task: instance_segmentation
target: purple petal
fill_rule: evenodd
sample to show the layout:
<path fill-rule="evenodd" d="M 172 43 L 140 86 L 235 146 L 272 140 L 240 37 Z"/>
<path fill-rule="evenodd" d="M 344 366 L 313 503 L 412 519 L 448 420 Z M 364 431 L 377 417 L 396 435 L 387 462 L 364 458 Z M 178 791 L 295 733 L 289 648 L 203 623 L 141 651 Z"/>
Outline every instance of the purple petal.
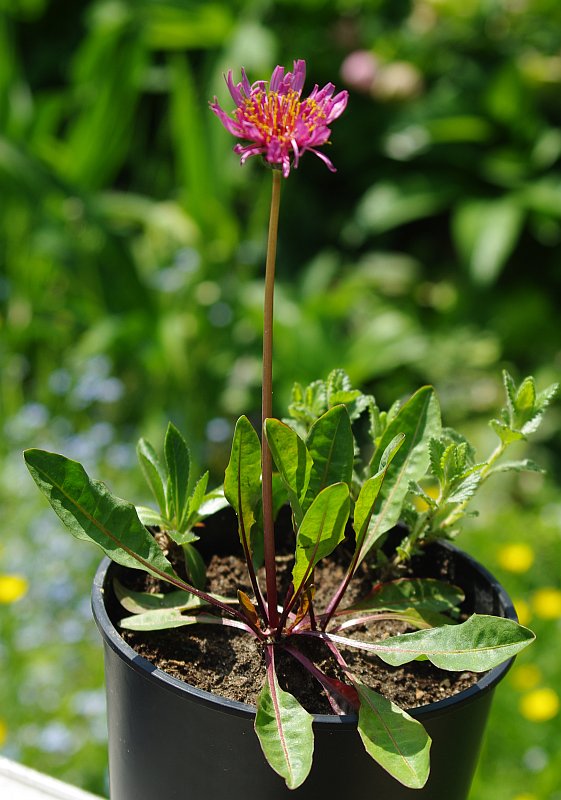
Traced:
<path fill-rule="evenodd" d="M 298 166 L 300 157 L 300 151 L 297 143 L 295 139 L 292 139 L 291 144 L 294 154 L 294 166 L 295 170 Z"/>
<path fill-rule="evenodd" d="M 218 117 L 228 132 L 235 136 L 242 136 L 242 129 L 238 122 L 230 117 L 218 104 L 218 103 L 215 97 L 214 103 L 208 103 L 211 109 Z"/>
<path fill-rule="evenodd" d="M 269 86 L 271 92 L 278 92 L 281 86 L 284 79 L 285 70 L 283 66 L 277 65 L 272 74 Z"/>
<path fill-rule="evenodd" d="M 244 92 L 247 98 L 248 97 L 249 97 L 251 93 L 251 84 L 250 84 L 246 74 L 245 68 L 242 67 L 241 71 L 242 75 L 242 83 Z"/>
<path fill-rule="evenodd" d="M 259 155 L 264 153 L 264 148 L 260 146 L 254 145 L 244 146 L 238 143 L 233 149 L 236 154 L 240 155 L 240 164 L 243 165 L 248 158 L 255 155 Z"/>
<path fill-rule="evenodd" d="M 321 90 L 316 93 L 315 99 L 317 103 L 321 103 L 325 101 L 331 97 L 335 88 L 334 84 L 328 82 Z"/>
<path fill-rule="evenodd" d="M 308 137 L 307 142 L 307 147 L 315 147 L 324 145 L 329 139 L 331 133 L 331 129 L 324 125 L 314 130 Z"/>
<path fill-rule="evenodd" d="M 238 107 L 242 105 L 243 99 L 240 89 L 241 84 L 234 85 L 233 78 L 232 70 L 229 70 L 227 75 L 225 78 L 228 88 L 233 99 L 235 103 Z"/>
<path fill-rule="evenodd" d="M 310 153 L 311 152 L 317 156 L 327 165 L 328 169 L 332 172 L 336 172 L 336 169 L 328 157 L 313 148 L 308 148 Z"/>
<path fill-rule="evenodd" d="M 305 80 L 306 74 L 306 63 L 304 59 L 299 59 L 294 61 L 293 67 L 294 71 L 292 83 L 292 89 L 300 94 L 303 88 Z"/>
<path fill-rule="evenodd" d="M 340 116 L 346 108 L 349 96 L 347 91 L 342 91 L 335 96 L 331 101 L 332 105 L 327 114 L 326 124 L 329 124 Z"/>
<path fill-rule="evenodd" d="M 283 157 L 281 145 L 277 139 L 273 139 L 269 144 L 267 150 L 266 158 L 268 162 L 274 164 L 281 163 Z"/>

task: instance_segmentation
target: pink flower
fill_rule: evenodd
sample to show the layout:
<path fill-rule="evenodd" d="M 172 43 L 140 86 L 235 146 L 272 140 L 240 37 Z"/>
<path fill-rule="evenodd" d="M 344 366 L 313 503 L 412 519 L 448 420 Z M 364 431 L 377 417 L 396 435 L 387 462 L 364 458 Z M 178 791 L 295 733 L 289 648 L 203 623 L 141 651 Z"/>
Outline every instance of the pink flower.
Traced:
<path fill-rule="evenodd" d="M 233 151 L 240 155 L 242 164 L 252 155 L 263 155 L 271 165 L 281 165 L 284 178 L 289 176 L 291 165 L 297 168 L 301 155 L 307 150 L 317 155 L 331 171 L 335 171 L 333 164 L 325 155 L 316 149 L 327 143 L 331 132 L 329 125 L 342 114 L 347 104 L 348 92 L 344 90 L 333 97 L 334 85 L 329 83 L 320 90 L 316 84 L 308 98 L 300 99 L 305 79 L 306 65 L 305 60 L 296 60 L 292 72 L 285 73 L 284 67 L 276 66 L 268 83 L 263 80 L 250 84 L 242 67 L 242 82 L 234 84 L 231 69 L 225 79 L 236 107 L 230 116 L 219 106 L 216 97 L 210 105 L 228 131 L 246 142 L 235 146 Z"/>

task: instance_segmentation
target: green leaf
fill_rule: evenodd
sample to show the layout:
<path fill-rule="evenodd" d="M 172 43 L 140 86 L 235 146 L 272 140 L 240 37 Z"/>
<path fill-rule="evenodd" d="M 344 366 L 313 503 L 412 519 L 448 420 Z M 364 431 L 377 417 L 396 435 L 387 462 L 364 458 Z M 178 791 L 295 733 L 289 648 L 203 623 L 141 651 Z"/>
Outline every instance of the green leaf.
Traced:
<path fill-rule="evenodd" d="M 303 505 L 304 511 L 308 509 L 314 498 L 327 486 L 340 482 L 351 484 L 354 456 L 354 441 L 348 411 L 344 405 L 339 405 L 331 409 L 317 419 L 310 430 L 306 444 L 313 461 L 308 488 Z"/>
<path fill-rule="evenodd" d="M 505 390 L 507 405 L 508 417 L 512 425 L 513 423 L 515 414 L 516 394 L 517 392 L 515 383 L 512 377 L 507 370 L 503 370 L 503 382 Z"/>
<path fill-rule="evenodd" d="M 349 487 L 344 483 L 337 483 L 326 488 L 317 496 L 305 515 L 297 535 L 294 565 L 292 575 L 295 593 L 303 581 L 307 580 L 317 562 L 330 554 L 343 539 L 345 534 L 345 528 L 350 512 L 350 500 Z"/>
<path fill-rule="evenodd" d="M 490 469 L 488 474 L 500 472 L 507 472 L 512 471 L 516 472 L 527 471 L 531 471 L 540 473 L 544 473 L 546 471 L 531 459 L 523 459 L 522 460 L 510 461 L 500 463 Z"/>
<path fill-rule="evenodd" d="M 371 611 L 378 610 L 403 611 L 413 607 L 419 610 L 425 610 L 437 612 L 453 612 L 464 599 L 464 592 L 458 587 L 436 579 L 411 579 L 405 578 L 378 585 L 369 595 L 352 606 L 352 610 L 366 610 Z"/>
<path fill-rule="evenodd" d="M 376 233 L 388 231 L 414 220 L 430 217 L 450 203 L 450 191 L 440 185 L 438 189 L 424 176 L 411 175 L 406 181 L 402 179 L 398 182 L 386 182 L 377 180 L 375 185 L 367 191 L 360 201 L 356 214 L 356 222 L 362 231 Z"/>
<path fill-rule="evenodd" d="M 120 627 L 129 630 L 144 631 L 161 630 L 182 627 L 189 625 L 197 624 L 199 620 L 197 616 L 189 615 L 184 615 L 180 609 L 156 609 L 124 618 L 118 622 Z"/>
<path fill-rule="evenodd" d="M 353 525 L 356 535 L 356 545 L 357 549 L 361 548 L 373 513 L 376 501 L 389 466 L 405 439 L 405 434 L 398 434 L 390 443 L 384 453 L 380 462 L 380 469 L 375 475 L 364 482 L 356 501 L 353 518 Z"/>
<path fill-rule="evenodd" d="M 327 409 L 327 393 L 325 381 L 318 380 L 308 385 L 305 390 L 298 382 L 293 385 L 291 402 L 288 409 L 290 416 L 300 424 L 307 432 L 310 427 Z"/>
<path fill-rule="evenodd" d="M 508 444 L 525 439 L 525 435 L 520 432 L 514 430 L 506 424 L 494 419 L 489 422 L 489 424 L 504 444 Z"/>
<path fill-rule="evenodd" d="M 166 532 L 171 540 L 177 544 L 181 546 L 190 544 L 199 540 L 200 537 L 196 535 L 196 534 L 189 530 L 182 532 L 176 530 L 172 528 L 166 528 Z"/>
<path fill-rule="evenodd" d="M 164 445 L 165 458 L 168 475 L 168 517 L 175 521 L 175 526 L 178 531 L 182 531 L 188 512 L 188 499 L 190 464 L 190 457 L 187 445 L 179 430 L 170 422 L 167 428 Z"/>
<path fill-rule="evenodd" d="M 511 620 L 505 618 L 474 614 L 466 621 L 458 625 L 444 626 L 391 637 L 375 644 L 376 653 L 384 661 L 393 666 L 399 666 L 424 655 L 436 666 L 446 670 L 484 672 L 494 667 L 515 655 L 531 643 L 536 638 L 531 631 Z"/>
<path fill-rule="evenodd" d="M 137 448 L 137 454 L 142 471 L 147 482 L 154 496 L 162 515 L 165 517 L 167 513 L 166 496 L 166 485 L 164 472 L 157 455 L 155 451 L 148 441 L 142 438 L 138 441 Z"/>
<path fill-rule="evenodd" d="M 372 462 L 372 471 L 379 471 L 385 450 L 399 434 L 405 434 L 405 441 L 396 454 L 388 468 L 379 496 L 377 506 L 371 520 L 361 556 L 361 561 L 379 538 L 396 524 L 400 517 L 403 502 L 409 490 L 410 483 L 419 481 L 426 473 L 430 463 L 429 442 L 440 435 L 441 428 L 440 411 L 436 395 L 432 387 L 426 386 L 418 390 L 400 409 L 384 431 Z"/>
<path fill-rule="evenodd" d="M 457 210 L 453 222 L 453 232 L 458 250 L 466 263 L 475 282 L 480 285 L 489 285 L 495 281 L 511 254 L 519 238 L 525 219 L 525 213 L 521 206 L 512 198 L 468 201 Z"/>
<path fill-rule="evenodd" d="M 507 444 L 522 438 L 538 429 L 546 409 L 558 392 L 559 384 L 553 384 L 542 392 L 536 393 L 534 377 L 529 376 L 524 379 L 518 389 L 509 373 L 504 369 L 503 376 L 507 402 L 506 408 L 501 411 L 502 421 L 493 420 L 491 424 L 503 441 Z"/>
<path fill-rule="evenodd" d="M 132 614 L 140 614 L 147 611 L 167 609 L 193 610 L 208 604 L 203 600 L 187 592 L 180 590 L 162 593 L 137 592 L 126 587 L 114 578 L 113 585 L 116 598 L 123 607 Z"/>
<path fill-rule="evenodd" d="M 157 527 L 163 530 L 167 530 L 170 526 L 170 522 L 160 514 L 151 508 L 143 506 L 136 506 L 136 511 L 142 523 L 147 527 Z"/>
<path fill-rule="evenodd" d="M 206 497 L 206 493 L 209 477 L 209 473 L 207 470 L 197 482 L 189 499 L 188 508 L 188 513 L 186 523 L 186 528 L 191 528 L 200 518 L 199 511 Z"/>
<path fill-rule="evenodd" d="M 186 570 L 191 583 L 195 588 L 204 589 L 206 585 L 206 564 L 197 549 L 190 544 L 185 544 L 182 549 L 184 554 Z"/>
<path fill-rule="evenodd" d="M 360 700 L 360 706 L 358 724 L 358 731 L 367 752 L 378 764 L 403 785 L 413 789 L 418 789 L 424 786 L 429 776 L 431 739 L 421 723 L 414 719 L 392 702 L 363 684 L 354 681 Z"/>
<path fill-rule="evenodd" d="M 219 487 L 206 494 L 202 503 L 198 510 L 198 515 L 199 519 L 203 519 L 215 513 L 220 510 L 229 506 L 229 502 L 225 497 L 223 487 Z"/>
<path fill-rule="evenodd" d="M 76 538 L 94 542 L 114 561 L 124 566 L 144 570 L 151 573 L 176 577 L 172 567 L 154 539 L 140 521 L 133 505 L 111 494 L 105 485 L 89 478 L 83 467 L 79 463 L 57 454 L 31 448 L 24 453 L 24 458 L 32 476 L 40 489 L 46 496 L 56 513 Z"/>
<path fill-rule="evenodd" d="M 292 695 L 280 688 L 273 668 L 267 670 L 267 677 L 258 699 L 255 723 L 255 730 L 268 763 L 285 781 L 289 789 L 295 789 L 304 782 L 311 769 L 314 743 L 312 726 L 313 718 Z"/>
<path fill-rule="evenodd" d="M 265 431 L 273 459 L 288 493 L 289 499 L 295 518 L 298 527 L 303 519 L 302 501 L 308 488 L 313 462 L 305 443 L 296 432 L 288 426 L 276 419 L 267 419 L 265 423 Z"/>
<path fill-rule="evenodd" d="M 447 503 L 462 503 L 470 499 L 476 492 L 481 482 L 481 476 L 480 472 L 471 472 L 466 477 L 461 480 L 455 482 L 453 489 L 449 495 L 445 498 Z M 480 465 L 481 469 L 484 465 Z"/>
<path fill-rule="evenodd" d="M 522 382 L 516 394 L 514 401 L 514 407 L 517 414 L 525 421 L 533 416 L 536 402 L 536 393 L 535 382 L 533 378 L 528 376 Z"/>
<path fill-rule="evenodd" d="M 241 416 L 236 425 L 232 445 L 230 460 L 226 470 L 224 484 L 224 493 L 227 499 L 237 513 L 238 517 L 240 539 L 243 546 L 245 537 L 251 553 L 251 529 L 255 521 L 255 510 L 261 496 L 261 446 L 258 436 L 247 417 Z"/>

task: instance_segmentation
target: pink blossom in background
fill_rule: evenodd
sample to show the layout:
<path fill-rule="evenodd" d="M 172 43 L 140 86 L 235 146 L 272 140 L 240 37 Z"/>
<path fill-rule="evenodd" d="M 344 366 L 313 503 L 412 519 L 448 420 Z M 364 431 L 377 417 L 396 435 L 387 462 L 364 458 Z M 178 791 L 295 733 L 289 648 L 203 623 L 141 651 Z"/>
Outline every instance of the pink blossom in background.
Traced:
<path fill-rule="evenodd" d="M 292 72 L 285 73 L 284 67 L 276 66 L 269 82 L 260 80 L 251 85 L 243 68 L 241 83 L 234 84 L 231 69 L 225 79 L 236 107 L 230 116 L 219 106 L 216 97 L 210 105 L 228 131 L 246 143 L 234 146 L 234 151 L 241 156 L 242 165 L 250 156 L 261 155 L 272 165 L 281 167 L 284 177 L 288 177 L 291 166 L 297 168 L 301 155 L 308 150 L 319 157 L 332 172 L 335 168 L 327 156 L 316 149 L 328 143 L 330 132 L 330 124 L 342 114 L 347 104 L 348 92 L 342 91 L 333 96 L 335 88 L 331 82 L 321 89 L 316 84 L 308 98 L 301 99 L 306 72 L 305 60 L 295 60 Z"/>
<path fill-rule="evenodd" d="M 345 84 L 359 91 L 365 92 L 369 92 L 375 80 L 378 70 L 378 61 L 372 52 L 365 50 L 357 50 L 348 55 L 345 59 L 341 67 L 341 75 Z"/>

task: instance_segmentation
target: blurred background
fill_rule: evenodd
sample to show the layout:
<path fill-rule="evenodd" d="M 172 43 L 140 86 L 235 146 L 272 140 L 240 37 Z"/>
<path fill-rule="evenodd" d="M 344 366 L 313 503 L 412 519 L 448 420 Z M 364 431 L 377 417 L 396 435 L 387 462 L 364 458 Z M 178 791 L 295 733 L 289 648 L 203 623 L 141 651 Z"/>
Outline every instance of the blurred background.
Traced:
<path fill-rule="evenodd" d="M 259 409 L 262 280 L 271 175 L 255 159 L 240 169 L 230 137 L 207 107 L 213 95 L 231 109 L 222 74 L 245 66 L 251 80 L 268 77 L 275 64 L 308 60 L 307 90 L 330 81 L 351 92 L 347 111 L 335 124 L 329 154 L 338 170 L 334 176 L 310 154 L 283 185 L 276 308 L 275 413 L 283 415 L 293 380 L 310 381 L 341 365 L 383 407 L 428 381 L 438 388 L 446 421 L 473 438 L 484 453 L 494 445 L 487 421 L 502 403 L 501 368 L 506 367 L 519 379 L 532 372 L 542 389 L 561 375 L 561 5 L 555 0 L 0 0 L 0 675 L 0 747 L 7 756 L 98 793 L 107 793 L 103 680 L 100 644 L 89 614 L 89 589 L 99 554 L 71 540 L 33 485 L 20 456 L 26 446 L 46 447 L 80 460 L 119 495 L 146 502 L 133 451 L 141 433 L 159 447 L 168 418 L 184 431 L 200 464 L 210 466 L 215 486 L 221 482 L 235 418 Z M 561 410 L 557 404 L 527 452 L 549 471 L 498 478 L 485 492 L 461 544 L 499 576 L 514 597 L 522 620 L 537 630 L 539 642 L 521 657 L 497 695 L 479 772 L 469 800 L 561 800 L 559 633 L 561 629 Z"/>

